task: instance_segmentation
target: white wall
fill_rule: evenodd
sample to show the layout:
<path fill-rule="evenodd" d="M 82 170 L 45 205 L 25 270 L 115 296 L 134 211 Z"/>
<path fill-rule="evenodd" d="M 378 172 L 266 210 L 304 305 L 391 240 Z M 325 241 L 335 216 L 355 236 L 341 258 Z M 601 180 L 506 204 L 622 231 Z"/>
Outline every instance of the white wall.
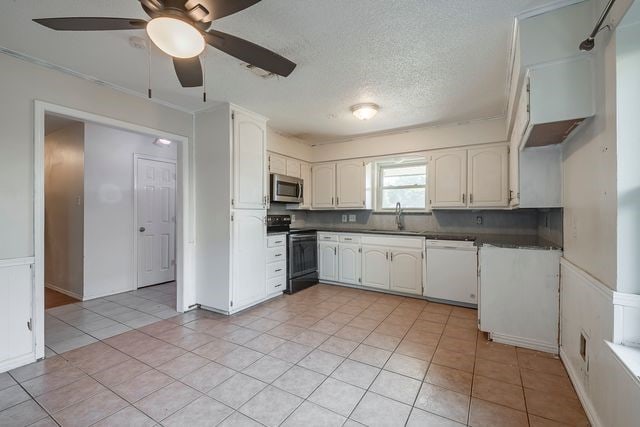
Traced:
<path fill-rule="evenodd" d="M 617 217 L 618 291 L 640 294 L 640 264 L 638 260 L 640 255 L 640 169 L 637 164 L 640 159 L 640 91 L 640 21 L 630 22 L 625 18 L 616 33 L 617 49 L 617 149 L 617 187 L 618 207 Z M 631 8 L 640 11 L 640 2 Z"/>
<path fill-rule="evenodd" d="M 435 126 L 375 136 L 359 138 L 343 142 L 317 145 L 313 147 L 312 158 L 314 162 L 381 156 L 468 145 L 506 141 L 506 123 L 504 119 L 495 119 L 470 122 L 462 124 Z"/>
<path fill-rule="evenodd" d="M 85 166 L 84 187 L 85 191 L 84 238 L 85 262 L 84 269 L 85 299 L 127 291 L 135 288 L 134 253 L 134 204 L 134 154 L 142 154 L 176 160 L 177 156 L 176 143 L 164 148 L 153 144 L 154 137 L 125 131 L 94 124 L 89 123 L 85 124 Z"/>
<path fill-rule="evenodd" d="M 87 81 L 55 71 L 34 65 L 7 55 L 0 55 L 0 92 L 1 96 L 0 109 L 0 211 L 0 259 L 34 256 L 33 236 L 34 154 L 33 148 L 34 116 L 34 100 L 38 99 L 76 109 L 184 136 L 191 138 L 193 131 L 193 115 L 176 110 Z"/>
<path fill-rule="evenodd" d="M 84 125 L 78 122 L 46 135 L 45 140 L 45 285 L 80 299 L 83 295 L 83 258 L 84 164 Z"/>

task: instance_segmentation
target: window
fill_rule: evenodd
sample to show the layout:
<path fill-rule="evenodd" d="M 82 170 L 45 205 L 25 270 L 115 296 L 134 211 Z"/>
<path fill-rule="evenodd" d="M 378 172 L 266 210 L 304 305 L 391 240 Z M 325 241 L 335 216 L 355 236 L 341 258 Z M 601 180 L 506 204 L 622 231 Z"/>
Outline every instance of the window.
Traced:
<path fill-rule="evenodd" d="M 426 210 L 427 204 L 426 186 L 427 182 L 427 170 L 425 161 L 405 163 L 378 163 L 377 210 L 395 210 L 396 203 L 400 202 L 403 209 L 408 210 Z"/>

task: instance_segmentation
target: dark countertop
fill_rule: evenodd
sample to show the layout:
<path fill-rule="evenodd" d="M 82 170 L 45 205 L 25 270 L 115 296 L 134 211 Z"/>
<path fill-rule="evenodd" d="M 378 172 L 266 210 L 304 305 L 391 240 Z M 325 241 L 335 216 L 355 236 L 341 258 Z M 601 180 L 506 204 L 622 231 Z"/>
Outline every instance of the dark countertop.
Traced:
<path fill-rule="evenodd" d="M 528 249 L 562 250 L 561 246 L 547 240 L 543 239 L 536 235 L 520 234 L 515 235 L 511 234 L 492 234 L 470 233 L 441 233 L 430 231 L 420 231 L 386 230 L 364 229 L 341 227 L 306 227 L 302 228 L 291 228 L 292 233 L 308 231 L 348 233 L 371 234 L 395 235 L 421 237 L 431 240 L 459 240 L 474 241 L 476 246 L 481 247 L 485 245 L 489 245 L 497 247 Z"/>

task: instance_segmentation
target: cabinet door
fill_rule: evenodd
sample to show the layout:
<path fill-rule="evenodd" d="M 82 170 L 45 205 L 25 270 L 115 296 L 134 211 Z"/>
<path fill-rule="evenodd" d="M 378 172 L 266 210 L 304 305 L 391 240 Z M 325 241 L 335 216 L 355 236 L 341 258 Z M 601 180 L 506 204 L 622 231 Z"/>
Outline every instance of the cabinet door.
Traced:
<path fill-rule="evenodd" d="M 365 166 L 363 161 L 349 161 L 347 162 L 341 162 L 337 164 L 336 172 L 336 206 L 339 208 L 365 208 Z"/>
<path fill-rule="evenodd" d="M 301 162 L 295 159 L 290 158 L 286 158 L 286 175 L 289 176 L 299 178 L 301 177 Z"/>
<path fill-rule="evenodd" d="M 430 204 L 432 208 L 443 208 L 466 207 L 467 203 L 466 193 L 467 183 L 467 154 L 466 150 L 448 150 L 435 153 L 430 157 L 429 170 L 429 192 Z"/>
<path fill-rule="evenodd" d="M 270 152 L 269 157 L 269 173 L 272 173 L 286 175 L 287 173 L 287 161 L 285 157 Z"/>
<path fill-rule="evenodd" d="M 362 286 L 384 289 L 389 289 L 389 251 L 386 247 L 368 246 L 362 246 Z"/>
<path fill-rule="evenodd" d="M 233 199 L 232 203 L 235 208 L 252 209 L 266 209 L 265 174 L 266 137 L 265 123 L 240 112 L 234 112 L 233 183 Z"/>
<path fill-rule="evenodd" d="M 336 172 L 335 163 L 327 164 L 314 165 L 312 168 L 312 208 L 331 208 L 335 207 L 335 180 Z"/>
<path fill-rule="evenodd" d="M 233 213 L 232 234 L 232 263 L 233 309 L 240 308 L 254 303 L 266 297 L 266 211 L 244 210 L 238 210 Z"/>
<path fill-rule="evenodd" d="M 318 260 L 319 276 L 320 280 L 337 281 L 338 277 L 338 257 L 337 253 L 338 245 L 335 243 L 324 243 L 322 242 L 318 244 Z"/>
<path fill-rule="evenodd" d="M 509 161 L 509 202 L 510 206 L 514 207 L 519 205 L 520 191 L 520 145 L 529 124 L 529 114 L 528 110 L 529 104 L 528 78 L 524 84 L 521 92 L 510 140 Z"/>
<path fill-rule="evenodd" d="M 468 192 L 469 190 L 468 203 L 468 207 L 504 207 L 508 206 L 508 146 L 504 145 L 502 146 L 472 149 L 468 150 Z"/>
<path fill-rule="evenodd" d="M 311 197 L 312 187 L 311 170 L 311 166 L 307 163 L 302 162 L 300 166 L 301 174 L 300 178 L 303 180 L 303 202 L 299 206 L 300 209 L 307 209 L 311 207 Z"/>
<path fill-rule="evenodd" d="M 339 244 L 339 277 L 338 282 L 355 285 L 360 284 L 361 276 L 361 261 L 360 246 L 352 244 Z"/>
<path fill-rule="evenodd" d="M 420 250 L 392 249 L 390 255 L 390 289 L 394 291 L 420 295 L 422 294 L 423 279 L 422 275 L 423 269 L 423 252 Z"/>
<path fill-rule="evenodd" d="M 33 285 L 31 268 L 29 264 L 22 264 L 0 267 L 0 343 L 0 363 L 1 371 L 9 370 L 35 360 L 33 332 L 28 326 L 32 320 L 32 299 Z"/>

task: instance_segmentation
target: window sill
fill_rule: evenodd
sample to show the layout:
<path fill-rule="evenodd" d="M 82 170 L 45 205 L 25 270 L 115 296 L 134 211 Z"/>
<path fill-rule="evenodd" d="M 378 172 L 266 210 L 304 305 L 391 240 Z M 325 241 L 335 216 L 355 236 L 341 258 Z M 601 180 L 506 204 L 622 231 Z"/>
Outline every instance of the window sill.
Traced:
<path fill-rule="evenodd" d="M 635 380 L 636 385 L 640 388 L 640 348 L 617 344 L 614 344 L 608 341 L 605 341 L 615 356 L 625 369 Z"/>

